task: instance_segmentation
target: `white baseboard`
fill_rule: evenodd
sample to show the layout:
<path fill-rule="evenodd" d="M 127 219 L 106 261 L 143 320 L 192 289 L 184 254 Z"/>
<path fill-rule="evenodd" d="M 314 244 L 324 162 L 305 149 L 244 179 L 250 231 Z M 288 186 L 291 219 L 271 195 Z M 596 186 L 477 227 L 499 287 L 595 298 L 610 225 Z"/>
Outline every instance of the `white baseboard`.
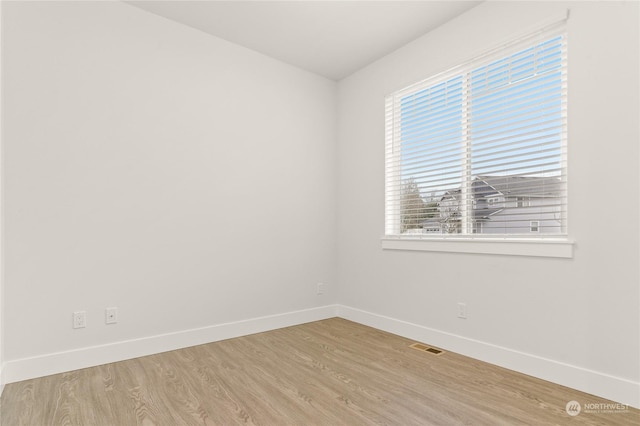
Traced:
<path fill-rule="evenodd" d="M 321 307 L 255 318 L 165 334 L 60 352 L 33 357 L 7 361 L 2 368 L 2 383 L 10 383 L 125 360 L 222 340 L 268 331 L 290 326 L 336 317 L 336 305 Z"/>
<path fill-rule="evenodd" d="M 396 319 L 341 305 L 330 305 L 321 307 L 262 317 L 137 339 L 8 361 L 3 363 L 0 373 L 0 396 L 5 384 L 134 358 L 281 328 L 329 318 L 336 316 L 467 356 L 509 369 L 640 409 L 640 383 L 502 347 L 452 334 Z M 587 403 L 596 401 L 577 401 Z"/>
<path fill-rule="evenodd" d="M 1 397 L 4 390 L 5 384 L 5 379 L 4 375 L 5 367 L 4 363 L 0 363 L 0 397 Z"/>
<path fill-rule="evenodd" d="M 583 368 L 471 339 L 419 325 L 345 306 L 338 304 L 337 315 L 342 318 L 428 344 L 453 352 L 558 384 L 636 408 L 640 408 L 640 383 Z M 589 403 L 598 401 L 577 401 L 581 403 Z"/>

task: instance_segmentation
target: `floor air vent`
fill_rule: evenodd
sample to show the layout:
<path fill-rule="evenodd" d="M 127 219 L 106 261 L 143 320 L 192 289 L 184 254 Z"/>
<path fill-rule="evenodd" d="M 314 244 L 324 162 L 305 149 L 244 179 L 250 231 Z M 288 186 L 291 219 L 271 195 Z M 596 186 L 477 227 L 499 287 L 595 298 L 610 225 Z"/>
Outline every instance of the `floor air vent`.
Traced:
<path fill-rule="evenodd" d="M 413 348 L 424 352 L 426 352 L 435 355 L 440 355 L 445 352 L 444 351 L 419 343 L 415 343 L 409 346 Z"/>

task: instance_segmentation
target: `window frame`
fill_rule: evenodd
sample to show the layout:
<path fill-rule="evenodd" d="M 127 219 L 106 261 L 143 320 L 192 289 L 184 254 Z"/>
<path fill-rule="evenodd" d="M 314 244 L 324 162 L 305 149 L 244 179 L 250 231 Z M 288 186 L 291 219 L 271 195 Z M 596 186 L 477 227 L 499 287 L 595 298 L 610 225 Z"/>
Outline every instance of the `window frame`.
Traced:
<path fill-rule="evenodd" d="M 396 233 L 386 234 L 390 227 L 398 227 L 400 220 L 400 203 L 393 202 L 388 188 L 390 184 L 397 185 L 401 178 L 401 168 L 398 161 L 390 163 L 385 161 L 385 234 L 381 239 L 382 249 L 471 253 L 572 258 L 574 242 L 568 237 L 568 216 L 564 219 L 562 233 L 546 235 L 499 234 L 497 235 L 477 234 L 471 228 L 471 220 L 462 220 L 469 228 L 466 233 L 445 235 L 438 233 L 403 235 Z M 556 28 L 560 28 L 559 33 L 563 36 L 566 50 L 567 35 L 565 25 L 567 15 L 518 38 L 513 38 L 510 42 L 502 43 L 502 48 L 494 49 L 490 53 L 504 50 L 522 39 L 531 37 L 537 33 L 546 33 Z M 454 75 L 462 75 L 464 80 L 473 68 L 468 67 L 481 55 L 477 55 L 470 60 L 427 80 L 444 81 Z M 385 160 L 390 156 L 389 150 L 399 149 L 400 141 L 400 126 L 395 125 L 391 134 L 385 129 Z M 464 161 L 462 167 L 463 177 L 461 191 L 463 195 L 470 190 L 471 178 L 470 161 Z M 562 118 L 565 136 L 561 138 L 562 160 L 566 170 L 567 166 L 567 114 L 564 110 Z M 405 96 L 420 82 L 402 89 L 387 97 L 386 104 L 385 122 L 388 124 L 389 103 L 393 96 Z M 568 211 L 568 189 L 567 172 L 562 176 L 565 182 L 564 199 Z M 462 149 L 469 152 L 471 144 L 465 136 Z M 530 201 L 522 201 L 523 206 L 530 205 Z M 389 144 L 389 135 L 393 143 Z M 463 208 L 463 213 L 469 209 Z"/>

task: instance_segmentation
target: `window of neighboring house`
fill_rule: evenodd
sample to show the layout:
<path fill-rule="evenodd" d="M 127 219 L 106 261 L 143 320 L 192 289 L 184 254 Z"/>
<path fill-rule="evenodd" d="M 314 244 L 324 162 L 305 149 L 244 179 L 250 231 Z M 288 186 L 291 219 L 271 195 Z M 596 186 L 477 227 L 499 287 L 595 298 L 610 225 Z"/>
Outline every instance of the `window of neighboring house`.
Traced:
<path fill-rule="evenodd" d="M 567 170 L 567 48 L 563 22 L 527 36 L 450 70 L 391 94 L 386 99 L 386 210 L 385 235 L 394 238 L 414 238 L 423 234 L 425 238 L 447 239 L 467 236 L 508 238 L 522 236 L 531 237 L 530 232 L 537 232 L 536 238 L 557 237 L 567 233 L 567 197 L 566 192 Z M 440 224 L 440 233 L 436 234 L 425 229 L 426 222 Z M 485 196 L 498 193 L 516 203 L 499 203 L 501 198 Z M 539 232 L 540 221 L 545 222 L 545 232 Z M 535 205 L 535 209 L 516 209 Z M 487 203 L 475 202 L 484 197 Z"/>

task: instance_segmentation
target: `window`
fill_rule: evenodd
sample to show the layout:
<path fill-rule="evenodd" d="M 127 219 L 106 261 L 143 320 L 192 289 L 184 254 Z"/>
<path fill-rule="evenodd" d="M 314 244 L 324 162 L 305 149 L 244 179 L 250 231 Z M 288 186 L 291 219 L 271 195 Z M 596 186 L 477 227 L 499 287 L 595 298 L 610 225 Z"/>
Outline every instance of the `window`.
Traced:
<path fill-rule="evenodd" d="M 386 197 L 385 235 L 392 238 L 427 239 L 486 238 L 515 239 L 519 237 L 556 239 L 567 233 L 567 149 L 566 117 L 567 106 L 566 38 L 562 22 L 508 44 L 448 71 L 391 94 L 386 99 L 386 149 L 385 153 Z"/>

